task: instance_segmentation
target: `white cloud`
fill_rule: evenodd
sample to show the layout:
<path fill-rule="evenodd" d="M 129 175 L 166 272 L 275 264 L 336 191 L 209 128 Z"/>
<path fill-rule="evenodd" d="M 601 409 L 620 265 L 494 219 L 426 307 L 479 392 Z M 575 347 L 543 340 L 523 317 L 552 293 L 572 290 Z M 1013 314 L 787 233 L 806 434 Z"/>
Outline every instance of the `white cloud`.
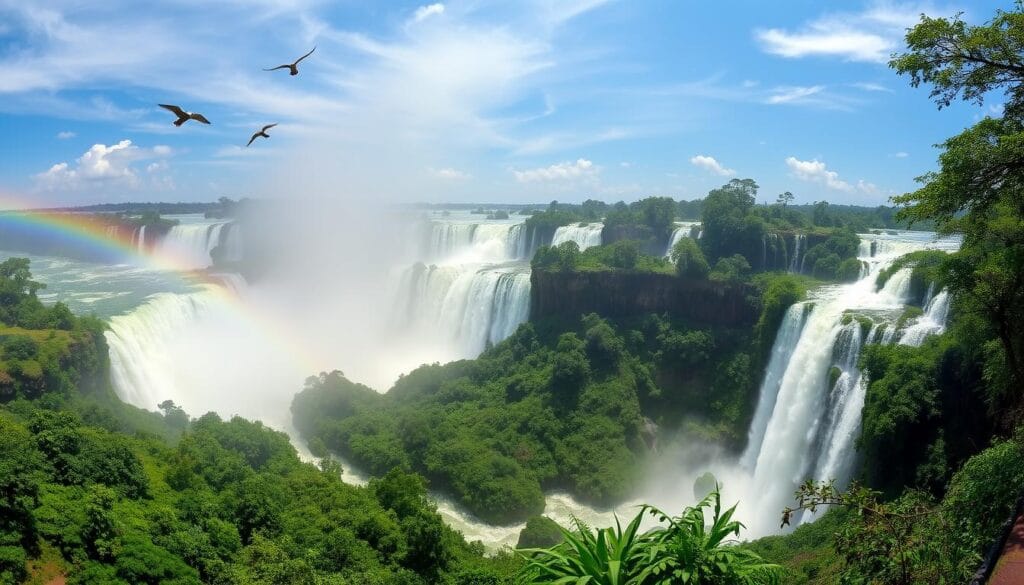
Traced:
<path fill-rule="evenodd" d="M 895 43 L 876 34 L 847 29 L 843 27 L 831 27 L 818 23 L 811 26 L 810 30 L 797 33 L 791 33 L 778 29 L 770 29 L 759 31 L 755 34 L 766 52 L 790 58 L 797 58 L 811 55 L 838 56 L 855 61 L 883 62 L 895 47 Z"/>
<path fill-rule="evenodd" d="M 861 12 L 831 13 L 807 23 L 797 30 L 788 30 L 777 28 L 758 29 L 753 34 L 765 52 L 788 58 L 799 58 L 811 56 L 836 57 L 851 61 L 884 63 L 888 61 L 892 52 L 899 48 L 906 29 L 917 23 L 922 13 L 945 14 L 951 11 L 938 11 L 929 3 L 897 2 L 878 0 Z"/>
<path fill-rule="evenodd" d="M 907 158 L 910 154 L 904 151 L 900 151 L 893 154 L 894 158 Z"/>
<path fill-rule="evenodd" d="M 434 15 L 440 15 L 444 13 L 445 5 L 441 3 L 435 3 L 433 4 L 421 6 L 417 8 L 413 16 L 413 22 L 420 22 Z"/>
<path fill-rule="evenodd" d="M 772 94 L 766 99 L 766 103 L 776 105 L 781 104 L 800 103 L 806 101 L 806 98 L 819 94 L 824 90 L 824 86 L 818 85 L 805 87 L 801 86 L 783 87 L 775 88 Z"/>
<path fill-rule="evenodd" d="M 689 160 L 691 164 L 720 176 L 731 176 L 737 174 L 734 169 L 727 168 L 721 164 L 713 157 L 704 155 L 696 155 Z"/>
<path fill-rule="evenodd" d="M 428 168 L 428 171 L 435 177 L 447 180 L 465 180 L 471 178 L 471 175 L 465 172 L 452 168 L 439 168 L 441 169 Z"/>
<path fill-rule="evenodd" d="M 63 140 L 74 138 L 76 135 L 76 133 L 72 131 L 62 131 L 57 134 L 57 138 Z"/>
<path fill-rule="evenodd" d="M 875 184 L 862 180 L 858 180 L 856 187 L 858 191 L 862 193 L 871 195 L 879 193 L 879 189 Z"/>
<path fill-rule="evenodd" d="M 74 166 L 64 162 L 54 164 L 46 171 L 35 175 L 37 186 L 44 190 L 75 190 L 114 185 L 122 187 L 134 188 L 140 185 L 138 174 L 132 166 L 132 162 L 149 159 L 161 159 L 147 166 L 147 172 L 154 173 L 168 169 L 165 158 L 172 154 L 172 148 L 162 145 L 158 145 L 152 148 L 141 148 L 133 144 L 131 140 L 126 139 L 111 145 L 95 144 L 79 158 Z"/>
<path fill-rule="evenodd" d="M 548 181 L 558 181 L 576 179 L 597 175 L 598 169 L 590 160 L 581 158 L 574 162 L 564 162 L 545 167 L 521 171 L 513 171 L 517 181 L 524 183 Z"/>
<path fill-rule="evenodd" d="M 891 89 L 883 85 L 877 83 L 869 82 L 858 82 L 856 83 L 852 83 L 851 86 L 865 91 L 872 92 L 885 92 L 892 93 Z"/>
<path fill-rule="evenodd" d="M 878 188 L 873 184 L 860 179 L 855 186 L 841 179 L 838 173 L 827 168 L 825 163 L 816 159 L 804 161 L 791 156 L 785 159 L 785 163 L 795 177 L 800 180 L 822 184 L 829 189 L 848 193 L 859 192 L 867 194 L 877 194 Z"/>

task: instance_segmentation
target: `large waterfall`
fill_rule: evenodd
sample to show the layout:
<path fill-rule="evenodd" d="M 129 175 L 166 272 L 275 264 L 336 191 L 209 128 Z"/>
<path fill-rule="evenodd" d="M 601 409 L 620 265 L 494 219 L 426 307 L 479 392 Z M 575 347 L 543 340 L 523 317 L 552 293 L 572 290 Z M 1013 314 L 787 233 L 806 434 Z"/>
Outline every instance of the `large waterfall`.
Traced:
<path fill-rule="evenodd" d="M 552 246 L 556 246 L 565 242 L 571 241 L 576 242 L 581 251 L 591 247 L 602 245 L 602 239 L 603 223 L 590 223 L 588 224 L 575 224 L 558 227 L 555 232 L 551 244 Z"/>
<path fill-rule="evenodd" d="M 157 246 L 157 253 L 172 258 L 183 267 L 191 269 L 201 269 L 211 266 L 213 262 L 211 254 L 215 248 L 219 246 L 221 241 L 221 232 L 226 227 L 224 222 L 218 223 L 190 223 L 173 226 L 170 230 L 159 242 Z"/>
<path fill-rule="evenodd" d="M 927 248 L 955 249 L 958 243 L 949 240 L 929 241 L 917 235 L 901 234 L 897 236 L 861 236 L 877 240 L 861 248 L 875 254 L 860 257 L 869 267 L 865 276 L 853 284 L 821 287 L 809 299 L 790 308 L 781 324 L 763 380 L 757 409 L 750 429 L 748 446 L 740 461 L 752 474 L 744 497 L 751 505 L 746 512 L 753 534 L 767 534 L 777 527 L 779 511 L 791 503 L 796 485 L 809 478 L 817 480 L 836 479 L 841 485 L 849 480 L 854 464 L 854 442 L 859 429 L 866 384 L 857 365 L 862 346 L 876 341 L 880 327 L 887 329 L 879 342 L 888 342 L 899 336 L 891 331 L 909 299 L 910 268 L 903 268 L 892 275 L 880 291 L 875 284 L 877 272 L 907 252 Z M 919 344 L 930 334 L 941 332 L 948 310 L 948 295 L 943 291 L 932 299 L 925 314 L 901 333 L 900 343 Z"/>
<path fill-rule="evenodd" d="M 416 262 L 398 272 L 393 287 L 395 328 L 437 346 L 438 352 L 434 359 L 474 357 L 488 346 L 509 337 L 529 316 L 530 281 L 529 258 L 539 244 L 534 233 L 522 223 L 504 220 L 493 221 L 457 217 L 431 220 L 422 225 L 421 247 L 414 251 Z"/>
<path fill-rule="evenodd" d="M 677 243 L 684 238 L 688 238 L 697 239 L 701 231 L 700 226 L 700 222 L 693 222 L 688 221 L 684 222 L 675 222 L 675 226 L 672 232 L 664 254 L 666 258 L 671 256 L 671 253 Z"/>

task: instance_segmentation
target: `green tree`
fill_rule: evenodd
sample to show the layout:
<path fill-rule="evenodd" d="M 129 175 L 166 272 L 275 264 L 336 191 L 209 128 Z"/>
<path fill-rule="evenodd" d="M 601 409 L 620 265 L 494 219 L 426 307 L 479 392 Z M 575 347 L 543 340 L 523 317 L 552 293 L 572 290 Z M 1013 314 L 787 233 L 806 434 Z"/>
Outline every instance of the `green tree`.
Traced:
<path fill-rule="evenodd" d="M 680 276 L 693 279 L 701 279 L 705 278 L 710 270 L 707 262 L 696 241 L 691 238 L 683 238 L 679 240 L 673 248 L 671 252 L 671 259 L 677 268 L 677 272 Z"/>
<path fill-rule="evenodd" d="M 714 264 L 721 258 L 740 254 L 747 258 L 748 263 L 755 258 L 760 262 L 766 230 L 764 222 L 753 210 L 758 186 L 752 179 L 733 179 L 729 183 L 711 191 L 704 200 L 701 217 L 703 233 L 699 243 L 709 263 Z"/>
<path fill-rule="evenodd" d="M 1024 340 L 1024 223 L 1024 106 L 1024 9 L 1019 2 L 1011 11 L 997 11 L 992 20 L 980 26 L 968 26 L 959 18 L 924 18 L 906 36 L 908 50 L 889 63 L 898 72 L 909 76 L 912 85 L 931 84 L 931 96 L 941 109 L 959 98 L 980 104 L 988 93 L 1001 90 L 1007 99 L 1002 118 L 986 118 L 942 144 L 938 170 L 920 177 L 921 189 L 895 198 L 896 203 L 907 206 L 898 216 L 909 221 L 935 221 L 941 233 L 962 235 L 964 245 L 949 261 L 947 285 L 956 298 L 958 312 L 976 314 L 986 319 L 999 345 L 989 358 L 988 370 L 1007 370 L 1002 384 L 993 384 L 992 400 L 997 409 L 1007 413 L 1003 423 L 1009 425 L 1024 409 Z"/>
<path fill-rule="evenodd" d="M 714 268 L 709 274 L 709 278 L 712 280 L 735 283 L 742 282 L 751 271 L 751 267 L 746 258 L 740 254 L 735 254 L 732 256 L 719 259 Z"/>

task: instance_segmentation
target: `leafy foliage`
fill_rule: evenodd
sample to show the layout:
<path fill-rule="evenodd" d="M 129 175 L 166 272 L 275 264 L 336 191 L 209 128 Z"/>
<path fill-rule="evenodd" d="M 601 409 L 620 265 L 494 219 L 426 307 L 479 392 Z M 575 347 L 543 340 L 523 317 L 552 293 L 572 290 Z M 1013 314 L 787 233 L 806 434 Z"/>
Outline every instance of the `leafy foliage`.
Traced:
<path fill-rule="evenodd" d="M 618 502 L 628 494 L 649 450 L 644 434 L 644 415 L 666 429 L 678 428 L 685 418 L 689 430 L 739 445 L 755 401 L 759 354 L 748 329 L 697 329 L 659 315 L 648 315 L 615 323 L 590 314 L 575 322 L 552 321 L 524 325 L 512 336 L 474 360 L 424 366 L 401 378 L 386 395 L 350 382 L 337 372 L 310 379 L 291 407 L 296 426 L 311 445 L 339 453 L 377 477 L 396 467 L 424 474 L 435 488 L 448 492 L 479 517 L 496 522 L 525 519 L 543 511 L 543 489 L 566 488 L 585 500 L 606 504 Z M 781 295 L 772 302 L 775 311 L 786 301 Z"/>
<path fill-rule="evenodd" d="M 563 530 L 564 543 L 550 549 L 535 549 L 522 552 L 528 563 L 523 571 L 524 583 L 574 583 L 585 582 L 611 585 L 678 584 L 730 583 L 747 585 L 780 583 L 781 567 L 764 562 L 757 554 L 737 545 L 733 538 L 739 535 L 743 525 L 733 519 L 735 506 L 722 512 L 720 495 L 717 489 L 693 507 L 687 508 L 679 517 L 672 517 L 657 509 L 646 506 L 623 528 L 617 520 L 615 527 L 593 530 L 576 519 L 574 531 Z M 660 521 L 657 527 L 645 533 L 640 533 L 640 524 L 646 514 L 651 514 Z M 705 509 L 710 509 L 711 517 L 707 518 Z"/>

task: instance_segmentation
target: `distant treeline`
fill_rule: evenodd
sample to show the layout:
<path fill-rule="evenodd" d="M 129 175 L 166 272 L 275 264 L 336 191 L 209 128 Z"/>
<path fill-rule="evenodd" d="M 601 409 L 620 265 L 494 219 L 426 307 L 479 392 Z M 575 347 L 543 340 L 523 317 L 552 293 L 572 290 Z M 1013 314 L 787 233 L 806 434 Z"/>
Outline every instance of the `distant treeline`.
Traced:
<path fill-rule="evenodd" d="M 902 229 L 933 230 L 934 222 L 920 221 L 913 224 L 897 218 L 898 207 L 882 205 L 872 207 L 866 206 L 835 204 L 824 201 L 798 205 L 791 203 L 792 195 L 784 192 L 775 203 L 762 203 L 755 206 L 764 210 L 760 215 L 785 215 L 794 227 L 809 225 L 824 227 L 849 227 L 859 231 L 870 229 Z M 621 201 L 613 203 L 589 199 L 578 204 L 555 201 L 548 203 L 516 204 L 494 203 L 413 203 L 408 206 L 414 209 L 445 210 L 467 210 L 479 213 L 491 213 L 503 210 L 523 215 L 555 210 L 572 214 L 574 220 L 587 221 L 600 221 L 612 213 L 639 209 L 647 199 L 629 203 Z M 700 221 L 705 199 L 675 201 L 674 219 Z M 658 200 L 670 199 L 658 196 Z"/>
<path fill-rule="evenodd" d="M 162 215 L 179 214 L 190 214 L 205 213 L 212 210 L 219 210 L 223 205 L 219 202 L 127 202 L 123 203 L 109 203 L 49 209 L 49 211 L 106 213 L 118 213 L 134 215 L 139 215 L 149 212 L 154 212 Z"/>

